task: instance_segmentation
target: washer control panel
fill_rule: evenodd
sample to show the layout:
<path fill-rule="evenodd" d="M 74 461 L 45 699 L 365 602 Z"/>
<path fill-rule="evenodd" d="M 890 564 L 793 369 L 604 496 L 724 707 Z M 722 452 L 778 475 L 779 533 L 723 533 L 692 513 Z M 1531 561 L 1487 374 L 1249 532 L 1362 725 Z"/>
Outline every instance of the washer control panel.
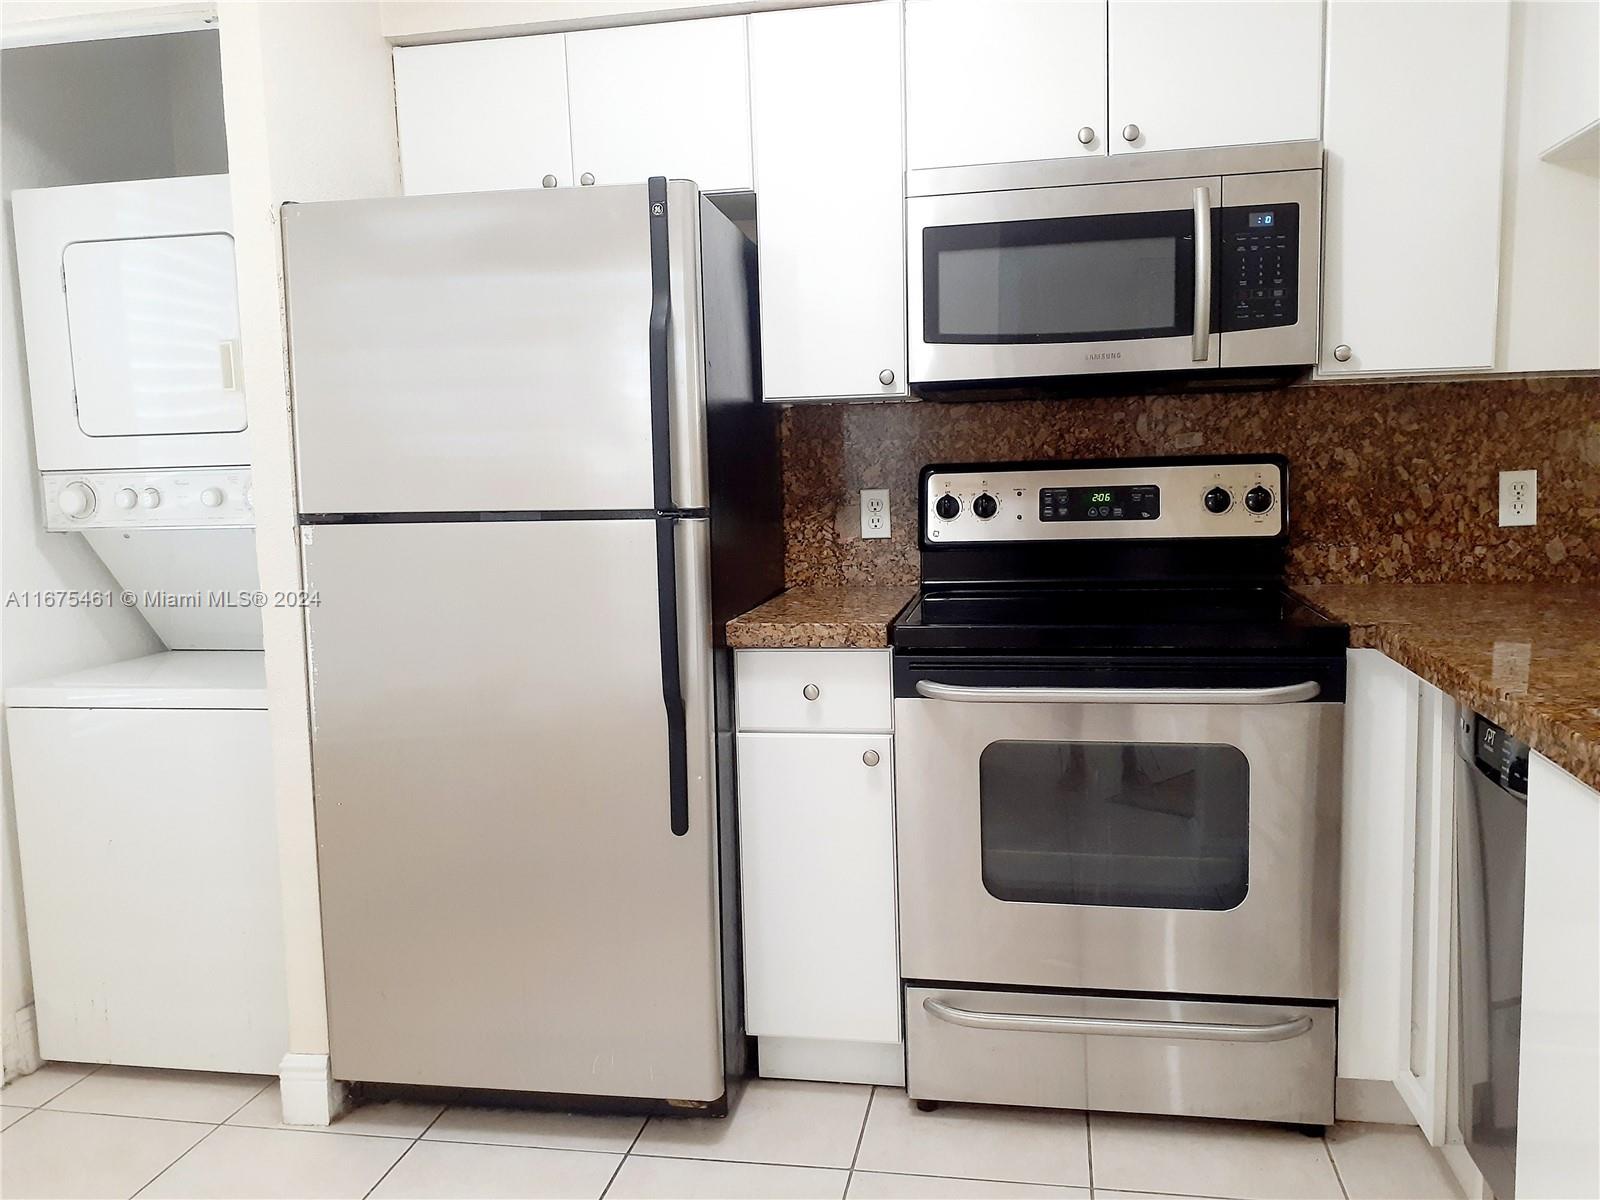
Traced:
<path fill-rule="evenodd" d="M 53 531 L 117 528 L 153 528 L 254 527 L 250 474 L 248 467 L 140 469 L 81 472 L 47 472 L 40 475 L 46 528 Z"/>
<path fill-rule="evenodd" d="M 923 528 L 925 545 L 1101 539 L 1151 539 L 1227 537 L 1279 537 L 1287 530 L 1282 462 L 1265 458 L 1259 461 L 1158 463 L 1149 465 L 986 467 L 979 465 L 930 468 L 923 476 Z"/>

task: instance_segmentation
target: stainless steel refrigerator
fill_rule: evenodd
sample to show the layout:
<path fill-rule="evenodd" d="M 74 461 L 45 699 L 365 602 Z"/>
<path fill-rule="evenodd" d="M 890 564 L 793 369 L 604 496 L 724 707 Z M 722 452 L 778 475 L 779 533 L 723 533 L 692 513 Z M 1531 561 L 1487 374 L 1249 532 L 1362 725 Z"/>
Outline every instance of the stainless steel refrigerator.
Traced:
<path fill-rule="evenodd" d="M 716 645 L 723 620 L 782 587 L 775 423 L 758 402 L 752 245 L 740 229 L 690 184 L 656 178 L 647 185 L 467 194 L 289 205 L 282 211 L 301 536 L 306 578 L 314 783 L 333 1075 L 338 1078 L 717 1105 L 741 1041 L 736 1002 L 726 653 Z"/>

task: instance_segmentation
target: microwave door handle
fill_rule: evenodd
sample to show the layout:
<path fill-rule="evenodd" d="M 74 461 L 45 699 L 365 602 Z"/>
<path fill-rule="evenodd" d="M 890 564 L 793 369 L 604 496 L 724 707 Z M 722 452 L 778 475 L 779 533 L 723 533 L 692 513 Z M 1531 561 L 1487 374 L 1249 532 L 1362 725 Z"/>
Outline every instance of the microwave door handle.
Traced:
<path fill-rule="evenodd" d="M 1194 252 L 1195 256 L 1193 332 L 1192 337 L 1192 361 L 1204 363 L 1209 357 L 1212 274 L 1211 228 L 1209 190 L 1206 185 L 1195 186 L 1193 197 L 1194 217 Z"/>
<path fill-rule="evenodd" d="M 1162 704 L 1232 704 L 1236 705 L 1293 703 L 1311 700 L 1320 694 L 1320 684 L 1315 681 L 1261 688 L 1171 688 L 981 687 L 946 684 L 920 679 L 914 687 L 918 695 L 928 699 L 959 702 L 993 703 Z"/>

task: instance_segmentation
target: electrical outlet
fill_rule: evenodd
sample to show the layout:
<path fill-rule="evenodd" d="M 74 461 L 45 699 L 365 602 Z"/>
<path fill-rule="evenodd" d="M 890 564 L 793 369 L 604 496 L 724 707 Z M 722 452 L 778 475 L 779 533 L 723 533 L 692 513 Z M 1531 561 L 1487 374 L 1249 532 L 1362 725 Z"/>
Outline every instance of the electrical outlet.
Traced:
<path fill-rule="evenodd" d="M 1499 473 L 1499 526 L 1531 526 L 1537 523 L 1537 472 L 1533 470 L 1518 471 L 1503 471 Z"/>
<path fill-rule="evenodd" d="M 860 506 L 861 536 L 865 539 L 885 539 L 890 537 L 890 524 L 889 491 L 885 489 L 862 489 L 860 493 Z"/>

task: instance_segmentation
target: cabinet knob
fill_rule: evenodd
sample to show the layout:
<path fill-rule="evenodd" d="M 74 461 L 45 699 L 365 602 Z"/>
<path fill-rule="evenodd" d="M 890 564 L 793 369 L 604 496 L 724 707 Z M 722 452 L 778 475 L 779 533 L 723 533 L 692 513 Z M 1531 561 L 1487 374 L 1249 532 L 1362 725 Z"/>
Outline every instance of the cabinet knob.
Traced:
<path fill-rule="evenodd" d="M 1348 362 L 1353 354 L 1350 346 L 1345 344 L 1340 344 L 1335 347 L 1333 353 L 1336 360 L 1340 362 Z"/>
<path fill-rule="evenodd" d="M 874 767 L 878 765 L 880 761 L 880 755 L 875 749 L 867 749 L 862 756 L 862 760 L 865 765 L 869 767 Z"/>
<path fill-rule="evenodd" d="M 1137 141 L 1141 136 L 1141 131 L 1137 125 L 1131 123 L 1124 126 L 1122 132 L 1123 137 L 1126 142 L 1131 143 Z"/>
<path fill-rule="evenodd" d="M 887 386 L 893 384 L 895 377 L 894 370 L 885 368 L 881 371 L 878 376 L 880 383 Z"/>
<path fill-rule="evenodd" d="M 820 694 L 819 688 L 814 684 L 806 684 L 803 689 L 803 695 L 806 700 L 811 701 L 817 700 Z"/>
<path fill-rule="evenodd" d="M 1083 146 L 1091 145 L 1095 139 L 1095 132 L 1093 128 L 1088 126 L 1084 126 L 1079 129 L 1077 133 L 1077 139 Z"/>
<path fill-rule="evenodd" d="M 581 174 L 579 181 L 582 186 L 591 186 L 595 184 L 595 176 L 591 173 L 585 172 Z"/>
<path fill-rule="evenodd" d="M 543 188 L 555 188 L 558 184 L 557 177 L 553 174 L 545 174 L 541 180 Z"/>

